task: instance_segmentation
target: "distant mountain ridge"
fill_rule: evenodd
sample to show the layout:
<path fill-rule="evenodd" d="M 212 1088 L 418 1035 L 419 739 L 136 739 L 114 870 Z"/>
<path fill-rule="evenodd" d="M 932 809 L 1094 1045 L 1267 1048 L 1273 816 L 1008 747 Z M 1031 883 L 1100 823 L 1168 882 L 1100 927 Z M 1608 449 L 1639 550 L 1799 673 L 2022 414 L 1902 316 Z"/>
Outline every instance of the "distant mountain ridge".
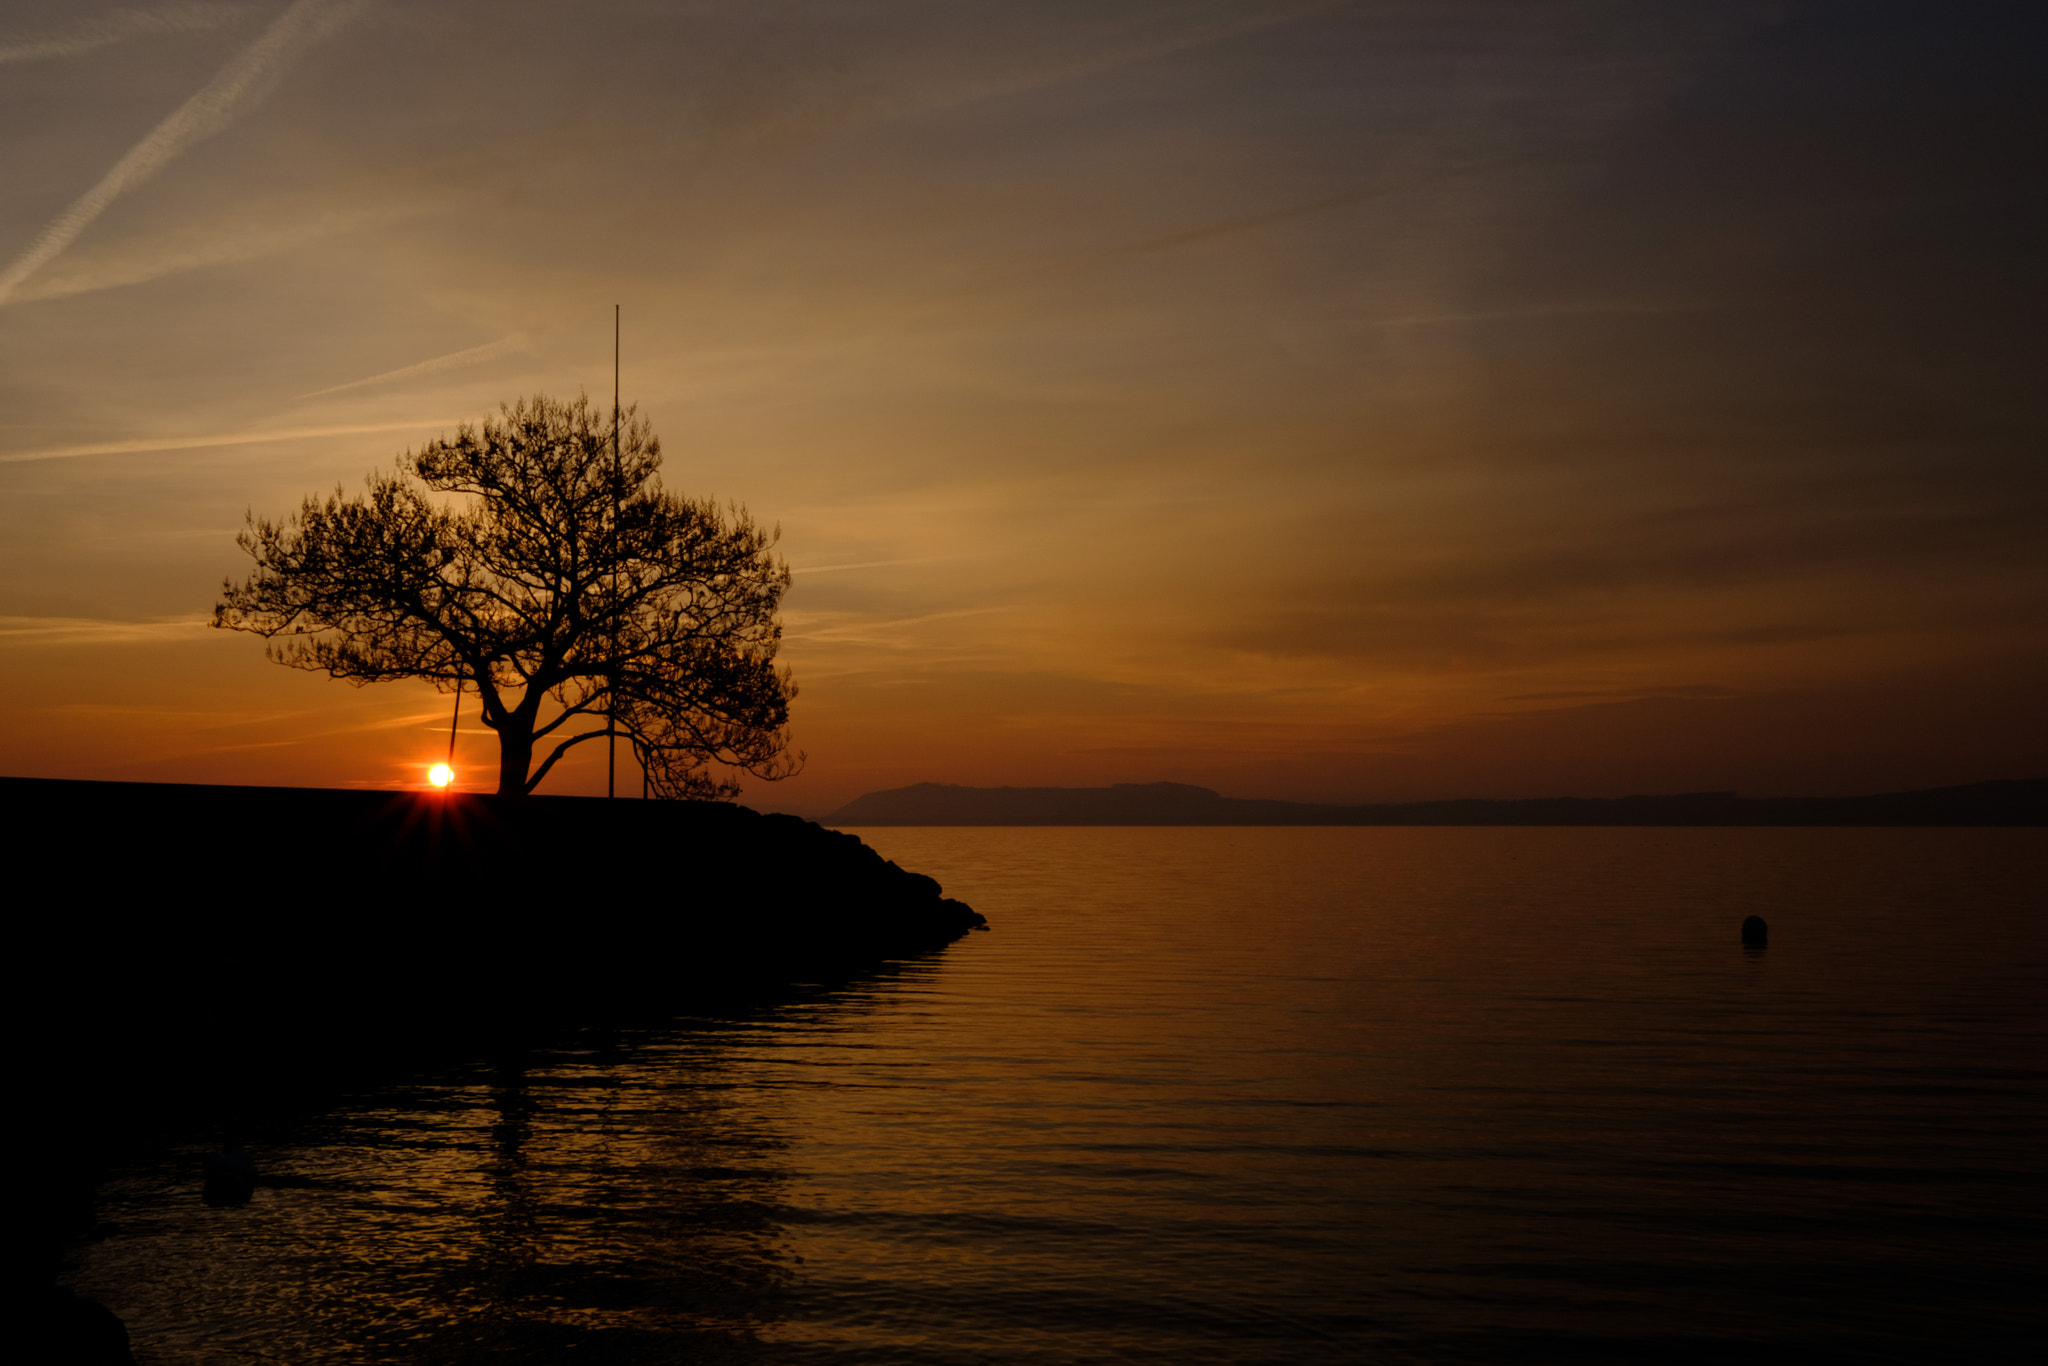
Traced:
<path fill-rule="evenodd" d="M 1179 783 L 1121 784 L 1100 788 L 1010 787 L 984 788 L 928 783 L 866 794 L 820 819 L 827 826 L 984 825 L 1396 825 L 1891 826 L 2048 826 L 2048 779 L 2005 779 L 1955 787 L 1844 798 L 1745 798 L 1728 791 L 1610 798 L 1467 799 L 1393 804 L 1338 805 L 1224 797 L 1210 789 Z"/>

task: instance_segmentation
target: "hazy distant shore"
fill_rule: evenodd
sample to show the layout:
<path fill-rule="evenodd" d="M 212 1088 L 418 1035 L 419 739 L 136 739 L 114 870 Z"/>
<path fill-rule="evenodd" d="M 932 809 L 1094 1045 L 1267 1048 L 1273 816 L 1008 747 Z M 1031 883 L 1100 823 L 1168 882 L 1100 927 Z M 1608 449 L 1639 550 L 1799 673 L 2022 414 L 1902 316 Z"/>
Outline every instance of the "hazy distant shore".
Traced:
<path fill-rule="evenodd" d="M 1596 798 L 1475 799 L 1368 805 L 1332 805 L 1224 797 L 1206 788 L 1176 783 L 1122 784 L 1100 788 L 981 788 L 928 783 L 867 794 L 821 818 L 831 826 L 1224 825 L 1819 826 L 2040 826 L 2048 823 L 2048 779 L 2015 779 L 1936 789 L 1845 798 L 1749 798 L 1726 792 Z"/>

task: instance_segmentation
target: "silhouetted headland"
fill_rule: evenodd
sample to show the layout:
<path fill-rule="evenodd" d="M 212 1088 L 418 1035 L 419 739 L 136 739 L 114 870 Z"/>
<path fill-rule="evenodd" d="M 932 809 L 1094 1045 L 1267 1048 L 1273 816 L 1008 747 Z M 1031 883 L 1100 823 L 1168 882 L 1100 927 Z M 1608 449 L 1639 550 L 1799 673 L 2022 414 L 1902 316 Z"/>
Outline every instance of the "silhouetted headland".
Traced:
<path fill-rule="evenodd" d="M 243 1086 L 276 1057 L 354 1060 L 453 1031 L 481 1036 L 691 1007 L 712 996 L 788 982 L 838 981 L 886 961 L 932 952 L 986 922 L 929 878 L 895 866 L 853 836 L 731 804 L 72 781 L 0 778 L 0 805 L 17 895 L 13 950 L 51 1007 L 34 1023 L 52 1051 L 99 1072 L 147 1079 L 221 1077 Z"/>
<path fill-rule="evenodd" d="M 727 803 L 239 787 L 0 778 L 0 798 L 17 868 L 43 868 L 59 890 L 26 931 L 95 959 L 95 995 L 149 989 L 167 976 L 243 990 L 273 973 L 300 980 L 346 972 L 354 1008 L 410 979 L 458 967 L 481 995 L 510 1007 L 527 991 L 616 999 L 623 992 L 744 973 L 825 972 L 938 948 L 985 922 L 931 879 L 896 867 L 853 836 Z"/>
<path fill-rule="evenodd" d="M 929 878 L 897 867 L 851 835 L 730 804 L 0 779 L 0 814 L 12 879 L 14 1102 L 39 1151 L 7 1237 L 0 1289 L 32 1298 L 45 1319 L 72 1304 L 48 1285 L 60 1240 L 91 1226 L 91 1185 L 107 1159 L 162 1126 L 220 1125 L 403 1072 L 451 1052 L 501 1050 L 550 1033 L 772 998 L 795 983 L 831 983 L 940 948 L 986 922 Z M 208 1164 L 208 1190 L 229 1204 L 253 1178 L 229 1155 Z"/>
<path fill-rule="evenodd" d="M 820 819 L 832 826 L 1232 825 L 1807 826 L 2036 826 L 2048 824 L 2048 779 L 1996 780 L 1965 786 L 1846 798 L 1747 798 L 1728 792 L 1598 798 L 1472 799 L 1391 804 L 1339 805 L 1223 797 L 1211 789 L 1177 783 L 1121 784 L 1099 788 L 980 788 L 929 783 L 866 794 Z"/>

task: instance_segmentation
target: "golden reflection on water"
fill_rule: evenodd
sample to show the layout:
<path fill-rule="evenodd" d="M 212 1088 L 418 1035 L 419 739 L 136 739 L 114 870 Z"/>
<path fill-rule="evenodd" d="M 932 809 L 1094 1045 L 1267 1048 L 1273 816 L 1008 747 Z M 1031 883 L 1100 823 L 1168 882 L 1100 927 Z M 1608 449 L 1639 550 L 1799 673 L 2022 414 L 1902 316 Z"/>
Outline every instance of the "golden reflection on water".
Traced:
<path fill-rule="evenodd" d="M 1672 1336 L 1765 1356 L 1969 1340 L 2013 1320 L 2026 1240 L 2009 1207 L 2048 1113 L 2024 1074 L 2041 1052 L 2041 836 L 2027 831 L 1203 830 L 863 831 L 890 858 L 934 874 L 995 924 L 937 957 L 752 1015 L 579 1040 L 392 1087 L 258 1138 L 269 1185 L 240 1210 L 198 1204 L 193 1147 L 125 1172 L 102 1193 L 115 1232 L 81 1251 L 73 1283 L 127 1318 L 147 1361 L 771 1360 L 1340 1362 L 1374 1351 L 1452 1362 L 1537 1352 L 1653 1356 Z M 1772 922 L 1771 949 L 1745 956 L 1735 930 L 1751 911 Z M 1935 1263 L 1979 1289 L 1929 1289 Z"/>

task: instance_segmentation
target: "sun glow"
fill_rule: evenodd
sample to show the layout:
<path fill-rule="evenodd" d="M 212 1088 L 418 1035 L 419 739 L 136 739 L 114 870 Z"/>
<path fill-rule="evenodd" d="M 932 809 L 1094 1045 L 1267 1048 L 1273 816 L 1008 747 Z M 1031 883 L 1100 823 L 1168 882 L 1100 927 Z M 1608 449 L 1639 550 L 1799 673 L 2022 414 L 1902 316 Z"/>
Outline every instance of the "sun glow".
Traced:
<path fill-rule="evenodd" d="M 453 770 L 446 764 L 436 764 L 430 768 L 427 776 L 430 782 L 437 788 L 444 788 L 450 785 L 454 776 Z"/>

